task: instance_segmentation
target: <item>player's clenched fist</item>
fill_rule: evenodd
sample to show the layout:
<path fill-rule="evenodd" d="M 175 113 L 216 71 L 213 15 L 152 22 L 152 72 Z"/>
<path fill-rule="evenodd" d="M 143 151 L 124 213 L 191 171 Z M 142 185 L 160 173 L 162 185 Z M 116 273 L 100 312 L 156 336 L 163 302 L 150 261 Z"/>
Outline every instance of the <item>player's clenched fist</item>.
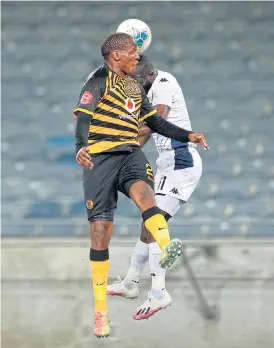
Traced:
<path fill-rule="evenodd" d="M 209 150 L 210 148 L 207 143 L 205 138 L 203 134 L 199 133 L 191 133 L 190 135 L 189 133 L 189 138 L 190 142 L 194 143 L 198 145 L 203 146 L 203 147 L 205 150 Z"/>
<path fill-rule="evenodd" d="M 92 164 L 91 158 L 89 154 L 89 150 L 88 147 L 82 147 L 78 152 L 76 156 L 76 160 L 78 163 L 79 164 L 85 168 L 92 168 L 93 166 L 93 162 Z"/>

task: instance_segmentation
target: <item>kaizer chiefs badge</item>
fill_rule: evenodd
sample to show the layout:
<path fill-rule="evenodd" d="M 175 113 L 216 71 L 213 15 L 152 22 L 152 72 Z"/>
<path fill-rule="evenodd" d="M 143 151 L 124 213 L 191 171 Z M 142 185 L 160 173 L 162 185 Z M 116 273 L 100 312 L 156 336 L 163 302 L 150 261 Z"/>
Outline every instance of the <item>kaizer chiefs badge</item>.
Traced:
<path fill-rule="evenodd" d="M 86 200 L 86 205 L 87 209 L 91 209 L 90 210 L 92 209 L 94 205 L 92 200 Z"/>

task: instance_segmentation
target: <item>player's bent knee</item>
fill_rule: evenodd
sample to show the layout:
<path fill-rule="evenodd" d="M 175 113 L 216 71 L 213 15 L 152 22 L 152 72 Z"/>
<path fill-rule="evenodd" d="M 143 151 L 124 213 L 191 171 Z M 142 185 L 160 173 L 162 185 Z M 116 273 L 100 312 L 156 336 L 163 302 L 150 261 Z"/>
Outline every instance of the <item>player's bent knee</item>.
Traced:
<path fill-rule="evenodd" d="M 90 251 L 90 261 L 94 261 L 101 262 L 109 260 L 109 251 L 108 249 L 100 250 L 95 250 L 91 248 Z"/>
<path fill-rule="evenodd" d="M 102 221 L 97 221 L 93 223 L 92 234 L 92 236 L 98 239 L 103 239 L 106 234 L 107 234 L 109 227 L 110 222 Z"/>
<path fill-rule="evenodd" d="M 108 247 L 112 232 L 112 222 L 108 221 L 94 221 L 90 226 L 90 232 L 92 247 L 93 249 L 100 250 L 107 249 Z"/>
<path fill-rule="evenodd" d="M 154 193 L 152 189 L 146 182 L 142 181 L 137 182 L 131 186 L 129 193 L 130 193 L 130 197 L 136 204 L 141 211 L 145 210 L 149 207 L 153 206 L 157 203 L 155 203 Z"/>

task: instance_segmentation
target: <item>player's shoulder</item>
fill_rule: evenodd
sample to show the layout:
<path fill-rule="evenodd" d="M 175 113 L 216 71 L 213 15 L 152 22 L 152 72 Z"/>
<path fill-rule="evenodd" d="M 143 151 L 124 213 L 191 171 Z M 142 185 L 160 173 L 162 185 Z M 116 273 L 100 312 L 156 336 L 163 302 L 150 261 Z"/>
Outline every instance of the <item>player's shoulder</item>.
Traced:
<path fill-rule="evenodd" d="M 108 72 L 105 66 L 100 66 L 89 74 L 86 79 L 84 83 L 84 86 L 88 87 L 95 86 L 100 86 L 104 84 L 108 75 Z"/>
<path fill-rule="evenodd" d="M 160 85 L 171 85 L 178 84 L 177 80 L 175 76 L 168 72 L 163 71 L 159 70 L 158 69 L 158 74 L 156 80 L 157 84 Z"/>
<path fill-rule="evenodd" d="M 157 76 L 154 82 L 153 82 L 151 90 L 153 95 L 160 95 L 168 93 L 173 95 L 177 89 L 178 84 L 176 78 L 171 74 L 170 73 L 159 70 L 157 70 Z"/>

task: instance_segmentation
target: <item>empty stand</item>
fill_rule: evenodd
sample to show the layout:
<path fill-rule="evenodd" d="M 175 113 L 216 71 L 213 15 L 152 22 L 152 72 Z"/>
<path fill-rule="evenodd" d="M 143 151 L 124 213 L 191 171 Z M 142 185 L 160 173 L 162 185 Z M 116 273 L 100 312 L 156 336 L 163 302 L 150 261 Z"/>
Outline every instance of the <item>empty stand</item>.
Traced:
<path fill-rule="evenodd" d="M 76 235 L 86 232 L 84 228 L 79 232 L 76 221 L 87 221 L 82 193 L 81 170 L 75 162 L 73 131 L 74 120 L 72 111 L 78 100 L 80 90 L 87 75 L 101 63 L 100 44 L 109 33 L 114 32 L 120 22 L 133 16 L 142 19 L 150 25 L 153 36 L 151 47 L 148 52 L 156 67 L 174 74 L 182 86 L 194 129 L 205 132 L 212 151 L 199 150 L 203 160 L 203 176 L 197 189 L 189 202 L 171 224 L 174 235 L 189 238 L 237 236 L 274 236 L 274 144 L 273 140 L 274 122 L 274 48 L 273 3 L 238 2 L 237 6 L 228 2 L 172 2 L 155 4 L 151 2 L 117 3 L 60 2 L 16 3 L 3 2 L 2 7 L 2 201 L 3 235 Z M 121 195 L 116 213 L 118 234 L 130 235 L 139 233 L 140 215 L 136 207 L 125 197 Z M 157 155 L 152 139 L 145 147 L 145 151 L 154 169 Z M 31 225 L 31 221 L 41 221 L 41 231 Z M 134 220 L 134 226 L 124 222 L 123 218 Z"/>

